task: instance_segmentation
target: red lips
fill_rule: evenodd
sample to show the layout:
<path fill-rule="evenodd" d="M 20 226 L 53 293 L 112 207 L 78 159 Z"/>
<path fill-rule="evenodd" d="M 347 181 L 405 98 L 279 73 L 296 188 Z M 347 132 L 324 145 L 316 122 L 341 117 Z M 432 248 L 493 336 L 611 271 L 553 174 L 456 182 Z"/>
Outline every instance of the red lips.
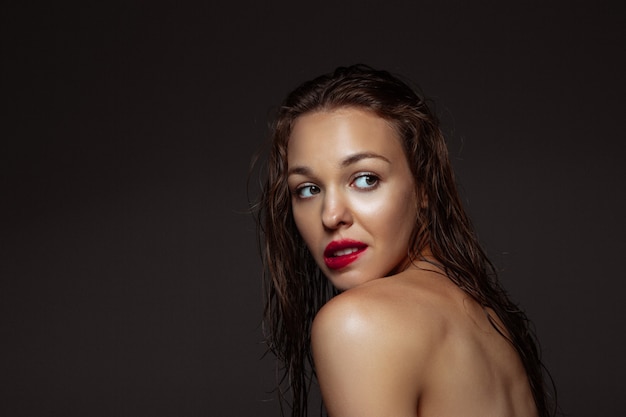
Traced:
<path fill-rule="evenodd" d="M 334 270 L 343 268 L 354 262 L 367 249 L 367 245 L 361 242 L 347 239 L 343 240 L 333 241 L 329 243 L 324 252 L 324 261 L 327 267 Z"/>

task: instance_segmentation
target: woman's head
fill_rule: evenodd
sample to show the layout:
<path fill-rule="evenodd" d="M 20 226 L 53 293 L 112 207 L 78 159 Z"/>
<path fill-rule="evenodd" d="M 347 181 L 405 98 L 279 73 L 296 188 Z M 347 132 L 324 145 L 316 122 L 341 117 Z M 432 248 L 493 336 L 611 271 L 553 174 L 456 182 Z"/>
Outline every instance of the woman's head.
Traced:
<path fill-rule="evenodd" d="M 289 188 L 288 178 L 290 168 L 289 159 L 293 154 L 294 130 L 312 118 L 353 110 L 376 117 L 389 127 L 388 139 L 398 143 L 403 151 L 412 179 L 417 202 L 415 216 L 402 227 L 410 233 L 407 243 L 408 256 L 414 258 L 431 251 L 436 256 L 447 253 L 437 238 L 445 233 L 446 223 L 452 219 L 463 227 L 467 227 L 467 219 L 460 205 L 444 139 L 439 129 L 438 122 L 423 98 L 404 82 L 384 71 L 379 71 L 363 65 L 341 67 L 331 73 L 302 84 L 287 97 L 279 111 L 274 125 L 269 166 L 268 190 L 272 190 L 272 194 L 266 202 L 272 206 L 265 227 L 289 235 L 290 244 L 302 247 L 304 242 L 298 228 L 303 226 L 293 221 L 294 209 L 298 210 L 302 205 L 292 205 L 293 188 Z M 318 255 L 317 263 L 329 276 L 329 272 Z M 382 272 L 383 276 L 397 271 L 395 267 Z M 405 203 L 389 201 L 388 205 Z M 310 130 L 312 123 L 306 123 Z"/>
<path fill-rule="evenodd" d="M 287 153 L 288 163 L 287 181 L 291 196 L 291 210 L 298 231 L 323 274 L 340 290 L 345 290 L 370 280 L 390 275 L 403 269 L 409 264 L 409 242 L 416 219 L 418 203 L 415 191 L 415 181 L 396 130 L 391 124 L 369 111 L 353 107 L 342 107 L 337 109 L 310 112 L 298 117 L 291 132 Z"/>

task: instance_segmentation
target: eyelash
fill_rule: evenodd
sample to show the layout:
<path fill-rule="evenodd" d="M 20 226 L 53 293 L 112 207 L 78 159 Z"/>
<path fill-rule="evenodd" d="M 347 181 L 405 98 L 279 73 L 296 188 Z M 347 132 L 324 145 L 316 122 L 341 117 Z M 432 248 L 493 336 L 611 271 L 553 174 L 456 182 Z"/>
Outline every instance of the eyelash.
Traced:
<path fill-rule="evenodd" d="M 312 196 L 319 193 L 320 191 L 319 187 L 313 184 L 305 184 L 301 186 L 300 186 L 295 189 L 295 195 L 300 199 L 306 199 L 314 197 Z M 315 190 L 315 192 L 310 196 L 304 197 L 302 194 L 304 190 Z"/>
<path fill-rule="evenodd" d="M 379 184 L 380 178 L 376 175 L 372 173 L 362 173 L 357 175 L 354 179 L 351 184 L 356 184 L 357 181 L 362 178 L 367 180 L 368 179 L 374 179 L 374 184 L 367 184 L 366 186 L 362 187 L 357 187 L 358 189 L 363 190 L 371 190 L 376 188 Z"/>
<path fill-rule="evenodd" d="M 350 186 L 354 185 L 358 190 L 365 191 L 369 191 L 374 189 L 378 187 L 380 181 L 380 177 L 372 173 L 360 173 L 351 181 Z M 294 194 L 300 199 L 308 199 L 312 197 L 320 192 L 320 188 L 316 185 L 312 184 L 303 184 L 295 189 Z M 366 181 L 374 179 L 374 184 L 367 184 L 364 186 L 357 186 L 356 184 L 359 179 L 363 179 Z M 303 191 L 308 190 L 311 195 L 307 196 L 303 196 Z"/>

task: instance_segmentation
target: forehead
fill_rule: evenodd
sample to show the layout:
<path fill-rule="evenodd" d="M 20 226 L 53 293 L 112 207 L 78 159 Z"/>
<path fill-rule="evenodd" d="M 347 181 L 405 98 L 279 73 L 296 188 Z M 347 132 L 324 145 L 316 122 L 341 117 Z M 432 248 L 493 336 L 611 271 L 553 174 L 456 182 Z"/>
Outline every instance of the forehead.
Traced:
<path fill-rule="evenodd" d="M 288 147 L 288 156 L 289 166 L 294 163 L 305 164 L 309 161 L 322 160 L 337 160 L 354 153 L 365 152 L 376 153 L 391 159 L 405 158 L 403 149 L 398 134 L 390 122 L 369 111 L 356 108 L 340 108 L 329 111 L 319 111 L 302 115 L 296 119 L 290 137 Z"/>

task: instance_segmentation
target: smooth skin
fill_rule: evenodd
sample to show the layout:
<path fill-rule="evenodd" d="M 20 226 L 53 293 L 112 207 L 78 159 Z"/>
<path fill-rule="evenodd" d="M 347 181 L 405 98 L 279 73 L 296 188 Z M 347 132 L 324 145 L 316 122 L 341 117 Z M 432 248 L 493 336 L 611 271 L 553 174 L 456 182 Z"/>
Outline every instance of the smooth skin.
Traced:
<path fill-rule="evenodd" d="M 328 113 L 322 112 L 305 115 L 296 120 L 288 146 L 288 184 L 291 191 L 294 220 L 317 263 L 336 288 L 344 290 L 388 274 L 406 261 L 411 227 L 415 222 L 418 204 L 415 194 L 414 182 L 403 150 L 391 126 L 383 119 L 356 109 L 341 109 Z M 329 242 L 347 238 L 368 244 L 368 249 L 353 264 L 341 270 L 331 270 L 324 264 L 323 253 Z"/>
<path fill-rule="evenodd" d="M 331 300 L 320 311 L 313 322 L 312 347 L 317 375 L 326 407 L 331 417 L 433 417 L 437 416 L 490 417 L 536 417 L 537 413 L 524 369 L 514 348 L 488 321 L 488 313 L 499 323 L 493 311 L 485 311 L 430 262 L 409 262 L 407 256 L 409 238 L 419 204 L 427 204 L 416 197 L 413 179 L 399 139 L 393 127 L 375 114 L 354 107 L 305 114 L 296 120 L 288 147 L 289 185 L 295 222 L 310 251 L 324 273 L 342 293 Z M 328 269 L 323 260 L 323 252 L 330 241 L 349 238 L 367 244 L 367 249 L 355 262 L 339 270 Z"/>

